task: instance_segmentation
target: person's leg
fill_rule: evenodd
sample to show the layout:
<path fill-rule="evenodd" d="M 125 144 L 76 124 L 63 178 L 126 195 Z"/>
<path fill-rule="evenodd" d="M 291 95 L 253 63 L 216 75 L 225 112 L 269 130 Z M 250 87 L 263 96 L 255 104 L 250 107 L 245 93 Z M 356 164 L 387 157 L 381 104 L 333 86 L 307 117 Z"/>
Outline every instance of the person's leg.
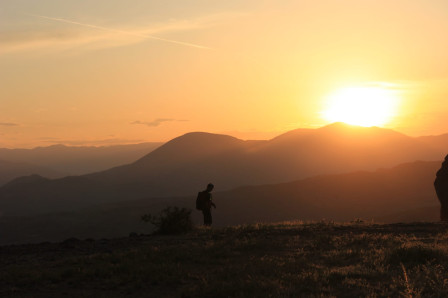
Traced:
<path fill-rule="evenodd" d="M 209 226 L 212 224 L 212 220 L 211 211 L 210 209 L 205 209 L 204 211 L 203 209 L 204 219 L 204 225 Z"/>
<path fill-rule="evenodd" d="M 202 210 L 203 216 L 203 224 L 206 225 L 207 219 L 206 210 L 204 209 Z"/>
<path fill-rule="evenodd" d="M 212 219 L 211 208 L 208 213 L 208 221 L 207 221 L 209 226 L 213 225 L 212 224 Z"/>

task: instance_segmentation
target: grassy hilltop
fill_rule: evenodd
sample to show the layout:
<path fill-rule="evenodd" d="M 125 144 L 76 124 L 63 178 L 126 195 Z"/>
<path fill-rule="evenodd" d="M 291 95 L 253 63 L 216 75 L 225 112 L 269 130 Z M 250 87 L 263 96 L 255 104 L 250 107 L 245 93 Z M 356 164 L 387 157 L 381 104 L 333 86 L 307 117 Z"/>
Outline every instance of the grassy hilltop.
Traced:
<path fill-rule="evenodd" d="M 395 224 L 385 225 L 358 222 L 346 223 L 322 222 L 313 223 L 293 222 L 239 226 L 217 229 L 198 229 L 183 236 L 138 236 L 118 239 L 86 240 L 69 239 L 60 243 L 46 243 L 0 247 L 0 296 L 5 297 L 108 297 L 278 297 L 324 297 L 401 296 L 408 297 L 429 296 L 448 297 L 448 226 L 437 223 Z"/>

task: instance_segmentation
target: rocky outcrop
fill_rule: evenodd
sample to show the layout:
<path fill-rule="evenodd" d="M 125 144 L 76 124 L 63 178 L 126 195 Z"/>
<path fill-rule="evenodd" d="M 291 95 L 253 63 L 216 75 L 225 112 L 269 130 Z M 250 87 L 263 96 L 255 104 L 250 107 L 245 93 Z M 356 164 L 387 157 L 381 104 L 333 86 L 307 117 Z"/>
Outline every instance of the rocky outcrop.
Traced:
<path fill-rule="evenodd" d="M 436 178 L 434 184 L 437 195 L 441 205 L 441 210 L 440 215 L 441 221 L 448 221 L 448 155 L 447 155 L 441 167 L 438 172 L 437 171 Z"/>

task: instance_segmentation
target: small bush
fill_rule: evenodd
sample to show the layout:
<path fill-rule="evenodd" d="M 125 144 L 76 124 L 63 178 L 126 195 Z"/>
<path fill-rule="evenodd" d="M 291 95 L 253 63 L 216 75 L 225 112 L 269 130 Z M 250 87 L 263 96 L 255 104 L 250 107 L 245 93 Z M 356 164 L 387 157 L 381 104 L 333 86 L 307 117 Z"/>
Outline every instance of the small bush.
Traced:
<path fill-rule="evenodd" d="M 141 217 L 144 222 L 148 222 L 152 224 L 156 227 L 156 233 L 161 234 L 180 234 L 185 233 L 193 229 L 193 223 L 191 219 L 191 210 L 185 208 L 171 207 L 167 207 L 161 211 L 159 216 L 154 216 L 150 214 L 146 214 Z"/>

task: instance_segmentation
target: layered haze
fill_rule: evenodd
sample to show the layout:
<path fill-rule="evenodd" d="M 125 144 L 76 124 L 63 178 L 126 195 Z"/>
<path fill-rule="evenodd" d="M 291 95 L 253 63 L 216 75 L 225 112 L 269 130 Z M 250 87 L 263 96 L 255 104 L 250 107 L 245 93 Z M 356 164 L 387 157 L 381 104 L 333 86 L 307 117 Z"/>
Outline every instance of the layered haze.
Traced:
<path fill-rule="evenodd" d="M 138 220 L 144 211 L 154 213 L 168 206 L 194 207 L 195 195 L 208 181 L 216 184 L 215 202 L 219 206 L 214 216 L 217 226 L 265 221 L 264 222 L 294 219 L 309 220 L 327 219 L 344 221 L 358 218 L 383 222 L 433 220 L 438 218 L 438 205 L 433 186 L 436 171 L 440 166 L 448 140 L 446 135 L 414 138 L 384 128 L 351 126 L 341 123 L 335 123 L 318 129 L 297 129 L 278 136 L 270 140 L 246 141 L 230 136 L 200 132 L 190 133 L 176 138 L 129 164 L 90 174 L 53 179 L 34 175 L 17 178 L 0 188 L 0 225 L 6 233 L 1 243 L 13 243 L 50 240 L 61 240 L 68 235 L 79 237 L 113 237 L 126 235 L 129 231 L 144 232 L 147 228 Z M 199 214 L 194 215 L 196 222 L 200 222 Z"/>
<path fill-rule="evenodd" d="M 362 171 L 345 174 L 325 175 L 279 184 L 240 187 L 233 190 L 214 193 L 214 200 L 218 207 L 213 214 L 215 225 L 219 227 L 233 225 L 290 220 L 311 220 L 364 221 L 380 223 L 428 221 L 437 221 L 439 214 L 439 205 L 432 186 L 434 173 L 440 166 L 440 162 L 414 162 L 387 169 L 368 172 Z M 49 241 L 62 241 L 68 237 L 89 238 L 120 237 L 133 233 L 148 233 L 148 226 L 139 220 L 143 213 L 155 214 L 167 206 L 194 208 L 195 194 L 189 196 L 158 198 L 147 198 L 109 203 L 97 203 L 96 205 L 73 210 L 38 214 L 24 210 L 18 213 L 29 215 L 5 215 L 0 218 L 0 226 L 3 232 L 0 244 L 4 244 Z M 201 223 L 201 212 L 193 212 L 193 218 L 197 224 Z M 3 204 L 2 209 L 8 207 Z"/>
<path fill-rule="evenodd" d="M 71 175 L 79 175 L 108 169 L 112 167 L 132 162 L 162 145 L 162 143 L 142 143 L 140 144 L 90 147 L 82 146 L 75 146 L 54 145 L 46 147 L 39 147 L 32 149 L 12 149 L 0 148 L 0 159 L 2 159 L 0 169 L 0 186 L 12 180 L 21 176 L 32 175 L 38 175 L 49 178 L 59 178 Z"/>
<path fill-rule="evenodd" d="M 198 132 L 184 135 L 174 139 L 134 162 L 104 171 L 80 176 L 75 176 L 52 180 L 36 176 L 24 177 L 13 181 L 0 188 L 0 204 L 3 214 L 15 215 L 70 210 L 98 203 L 120 201 L 151 197 L 159 197 L 182 196 L 196 192 L 209 182 L 215 183 L 218 190 L 227 190 L 244 185 L 268 184 L 286 182 L 322 174 L 345 173 L 362 170 L 373 170 L 383 167 L 389 167 L 416 160 L 429 161 L 439 161 L 443 159 L 445 136 L 436 141 L 409 137 L 391 130 L 374 127 L 369 128 L 350 126 L 339 122 L 319 129 L 292 131 L 267 141 L 245 141 L 229 136 Z"/>
<path fill-rule="evenodd" d="M 448 3 L 440 0 L 418 1 L 377 1 L 325 0 L 313 1 L 231 0 L 222 2 L 197 0 L 164 2 L 153 0 L 74 1 L 30 0 L 3 0 L 0 12 L 0 99 L 0 146 L 9 148 L 45 146 L 49 142 L 65 144 L 76 141 L 88 146 L 111 138 L 118 144 L 152 141 L 163 142 L 192 131 L 207 131 L 220 134 L 232 131 L 236 137 L 252 139 L 257 135 L 274 136 L 297 127 L 313 128 L 348 119 L 327 119 L 324 114 L 329 97 L 342 88 L 377 86 L 398 93 L 400 100 L 396 113 L 380 125 L 413 136 L 446 133 L 448 46 L 442 37 L 448 29 Z"/>
<path fill-rule="evenodd" d="M 139 222 L 142 213 L 154 213 L 169 205 L 192 207 L 195 195 L 209 183 L 214 183 L 218 209 L 213 215 L 217 225 L 296 219 L 309 220 L 353 220 L 358 217 L 383 221 L 437 220 L 437 201 L 433 188 L 435 175 L 448 151 L 448 44 L 444 37 L 448 31 L 448 2 L 444 0 L 413 1 L 405 0 L 300 0 L 235 0 L 221 1 L 95 0 L 2 0 L 0 13 L 0 242 L 5 243 L 48 240 L 63 237 L 109 237 L 144 231 Z"/>

